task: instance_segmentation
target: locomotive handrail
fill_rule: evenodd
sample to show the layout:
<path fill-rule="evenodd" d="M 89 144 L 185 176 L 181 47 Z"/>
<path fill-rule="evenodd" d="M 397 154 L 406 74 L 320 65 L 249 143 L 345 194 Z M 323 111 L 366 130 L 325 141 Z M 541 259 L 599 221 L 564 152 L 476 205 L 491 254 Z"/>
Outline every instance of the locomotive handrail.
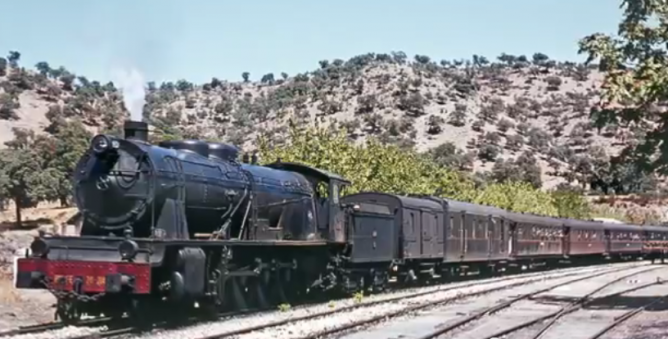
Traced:
<path fill-rule="evenodd" d="M 213 232 L 210 239 L 218 239 L 219 236 L 223 234 L 227 235 L 227 228 L 228 228 L 233 216 L 235 215 L 238 209 L 241 205 L 248 195 L 248 188 L 245 188 L 242 196 L 234 207 L 228 210 L 221 218 L 223 222 L 220 228 L 217 232 Z"/>
<path fill-rule="evenodd" d="M 258 207 L 272 207 L 290 204 L 295 202 L 308 201 L 312 199 L 309 197 L 301 197 L 294 199 L 284 200 L 280 202 L 270 203 L 262 205 L 258 205 Z"/>

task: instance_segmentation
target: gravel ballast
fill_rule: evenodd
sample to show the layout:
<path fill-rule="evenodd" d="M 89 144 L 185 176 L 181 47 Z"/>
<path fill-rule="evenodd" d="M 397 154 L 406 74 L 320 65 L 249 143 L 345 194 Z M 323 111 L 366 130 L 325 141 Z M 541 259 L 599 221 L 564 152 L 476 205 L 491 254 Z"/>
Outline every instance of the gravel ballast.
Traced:
<path fill-rule="evenodd" d="M 478 291 L 509 285 L 541 276 L 547 279 L 554 278 L 576 272 L 586 275 L 603 267 L 593 267 L 569 269 L 515 276 L 511 279 L 505 278 L 488 279 L 477 281 L 487 283 L 482 286 L 473 286 L 438 292 L 426 296 L 416 297 L 400 302 L 379 304 L 358 309 L 330 315 L 323 317 L 287 325 L 279 326 L 260 331 L 237 336 L 238 339 L 261 338 L 280 338 L 285 339 L 296 338 L 334 326 L 338 326 L 360 320 L 384 314 L 419 303 L 474 293 Z M 229 319 L 192 326 L 181 329 L 148 334 L 139 337 L 144 338 L 178 339 L 203 337 L 267 323 L 284 319 L 288 319 L 331 310 L 331 304 L 322 304 L 292 310 L 285 312 L 269 312 L 259 315 L 243 317 L 233 317 Z M 376 296 L 365 297 L 365 302 L 381 299 L 387 299 L 420 291 L 443 289 L 443 286 L 439 286 L 385 294 Z M 335 301 L 335 307 L 344 307 L 355 303 L 352 299 Z M 450 284 L 446 287 L 455 287 L 472 283 L 463 281 L 462 283 Z M 621 264 L 612 267 L 630 266 L 634 264 Z"/>

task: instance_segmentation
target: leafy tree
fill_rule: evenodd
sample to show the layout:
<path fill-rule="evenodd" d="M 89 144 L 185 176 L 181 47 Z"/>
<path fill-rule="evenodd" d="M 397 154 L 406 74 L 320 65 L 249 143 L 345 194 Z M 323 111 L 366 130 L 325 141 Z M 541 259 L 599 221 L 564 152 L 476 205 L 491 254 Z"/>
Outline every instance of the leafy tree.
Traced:
<path fill-rule="evenodd" d="M 421 64 L 427 64 L 430 62 L 430 58 L 428 56 L 422 55 L 415 55 L 414 58 L 416 62 L 416 63 Z"/>
<path fill-rule="evenodd" d="M 558 91 L 562 83 L 563 82 L 561 78 L 557 76 L 551 76 L 546 79 L 547 85 L 548 83 L 547 90 L 552 91 Z"/>
<path fill-rule="evenodd" d="M 269 84 L 273 84 L 275 80 L 274 75 L 273 73 L 267 73 L 269 74 L 265 74 L 261 79 L 261 82 L 264 83 Z"/>
<path fill-rule="evenodd" d="M 599 130 L 610 124 L 634 126 L 648 121 L 659 121 L 637 145 L 629 144 L 621 154 L 621 158 L 637 163 L 640 169 L 646 171 L 655 171 L 664 175 L 668 173 L 668 149 L 665 142 L 665 135 L 668 135 L 668 127 L 662 113 L 649 109 L 652 105 L 665 103 L 668 98 L 668 56 L 665 51 L 665 47 L 668 42 L 668 31 L 665 27 L 668 19 L 668 3 L 661 0 L 622 0 L 623 17 L 620 23 L 617 36 L 595 33 L 584 38 L 579 42 L 580 52 L 588 55 L 587 64 L 598 60 L 599 69 L 605 72 L 605 84 L 602 95 L 602 105 L 592 110 L 592 119 Z"/>
<path fill-rule="evenodd" d="M 16 211 L 16 223 L 18 227 L 22 226 L 21 210 L 25 208 L 33 207 L 41 201 L 55 199 L 57 195 L 58 179 L 58 174 L 56 169 L 46 167 L 42 156 L 37 152 L 35 147 L 40 141 L 33 133 L 14 129 L 16 138 L 7 144 L 11 148 L 0 150 L 0 198 L 3 204 L 8 200 L 14 201 Z"/>
<path fill-rule="evenodd" d="M 532 60 L 535 65 L 542 65 L 549 60 L 549 57 L 547 55 L 538 52 L 533 54 Z"/>
<path fill-rule="evenodd" d="M 466 122 L 466 116 L 467 106 L 462 104 L 457 103 L 459 104 L 455 104 L 455 110 L 450 114 L 449 118 L 448 123 L 454 126 L 459 127 L 464 126 Z"/>
<path fill-rule="evenodd" d="M 487 162 L 491 162 L 495 161 L 500 154 L 501 151 L 498 146 L 488 143 L 484 143 L 480 145 L 478 153 L 478 158 L 483 161 Z"/>
<path fill-rule="evenodd" d="M 534 189 L 529 183 L 508 182 L 488 185 L 477 191 L 473 181 L 456 171 L 443 167 L 424 156 L 411 151 L 406 151 L 392 145 L 384 145 L 371 138 L 364 145 L 358 145 L 348 140 L 344 129 L 336 133 L 323 128 L 298 129 L 293 125 L 290 129 L 287 144 L 272 145 L 266 135 L 261 135 L 257 141 L 261 162 L 268 163 L 278 160 L 304 163 L 339 174 L 351 180 L 352 186 L 345 194 L 363 191 L 379 191 L 403 194 L 427 194 L 492 205 L 520 212 L 527 212 L 546 215 L 559 215 L 549 193 Z"/>
<path fill-rule="evenodd" d="M 429 150 L 427 154 L 431 157 L 433 161 L 442 166 L 453 169 L 463 170 L 471 166 L 474 159 L 468 154 L 466 154 L 453 143 L 451 142 L 446 142 Z"/>
<path fill-rule="evenodd" d="M 52 156 L 48 163 L 48 167 L 54 170 L 58 180 L 57 191 L 57 196 L 62 206 L 68 206 L 72 190 L 71 181 L 74 168 L 79 159 L 87 149 L 92 136 L 77 119 L 58 126 L 51 145 L 49 145 L 51 149 L 47 152 L 42 152 L 47 156 Z"/>
<path fill-rule="evenodd" d="M 17 51 L 10 51 L 8 56 L 7 59 L 11 67 L 15 68 L 18 67 L 18 61 L 19 61 L 21 57 L 21 53 Z"/>
<path fill-rule="evenodd" d="M 502 53 L 501 55 L 497 57 L 498 60 L 508 65 L 512 65 L 517 59 L 517 57 L 513 55 L 505 54 L 507 53 Z"/>
<path fill-rule="evenodd" d="M 334 133 L 325 129 L 310 128 L 301 131 L 291 126 L 288 145 L 273 147 L 263 135 L 258 140 L 259 153 L 262 161 L 271 162 L 276 160 L 301 162 L 337 173 L 351 180 L 352 184 L 350 192 L 367 191 L 379 191 L 409 194 L 437 194 L 465 200 L 472 196 L 473 184 L 454 171 L 441 167 L 415 152 L 408 152 L 392 145 L 384 145 L 371 137 L 364 145 L 356 145 L 348 140 L 345 131 Z"/>
<path fill-rule="evenodd" d="M 562 185 L 550 193 L 553 199 L 553 203 L 557 210 L 559 216 L 577 219 L 589 219 L 591 216 L 591 206 L 583 196 L 584 192 L 576 187 L 566 185 Z"/>
<path fill-rule="evenodd" d="M 530 184 L 518 182 L 508 182 L 488 185 L 479 192 L 473 200 L 474 203 L 490 205 L 517 212 L 526 212 L 550 216 L 558 216 L 559 212 L 555 205 L 552 197 L 549 193 L 533 189 Z"/>
<path fill-rule="evenodd" d="M 7 68 L 8 62 L 6 58 L 0 57 L 0 76 L 5 76 L 7 73 Z"/>
<path fill-rule="evenodd" d="M 495 181 L 500 183 L 507 182 L 525 182 L 537 189 L 542 186 L 541 175 L 541 170 L 537 162 L 532 153 L 525 152 L 515 160 L 497 160 L 492 169 L 490 177 Z"/>
<path fill-rule="evenodd" d="M 61 74 L 59 78 L 60 80 L 63 84 L 63 89 L 67 91 L 71 91 L 74 90 L 73 85 L 74 81 L 77 77 L 75 75 L 66 71 L 65 72 Z"/>
<path fill-rule="evenodd" d="M 249 78 L 250 74 L 249 72 L 243 72 L 242 75 L 243 80 L 246 84 L 247 83 L 249 82 Z"/>
<path fill-rule="evenodd" d="M 0 120 L 17 120 L 19 117 L 17 113 L 16 114 L 16 109 L 19 108 L 19 104 L 10 94 L 6 93 L 0 93 Z"/>
<path fill-rule="evenodd" d="M 443 118 L 439 116 L 435 115 L 430 115 L 427 122 L 427 133 L 434 135 L 442 132 L 442 124 L 445 122 Z"/>
<path fill-rule="evenodd" d="M 35 66 L 35 67 L 42 75 L 46 76 L 50 73 L 51 69 L 51 68 L 47 62 L 43 61 L 42 62 L 38 62 Z"/>

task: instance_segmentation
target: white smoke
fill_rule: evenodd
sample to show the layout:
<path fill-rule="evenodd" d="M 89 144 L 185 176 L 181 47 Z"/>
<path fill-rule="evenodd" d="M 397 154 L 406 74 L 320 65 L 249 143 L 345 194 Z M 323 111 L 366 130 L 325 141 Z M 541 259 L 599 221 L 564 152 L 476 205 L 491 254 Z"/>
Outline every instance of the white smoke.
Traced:
<path fill-rule="evenodd" d="M 145 104 L 145 82 L 143 74 L 136 68 L 131 67 L 129 68 L 116 69 L 112 73 L 112 78 L 115 85 L 121 90 L 125 106 L 131 114 L 131 119 L 135 121 L 143 121 L 143 108 Z"/>

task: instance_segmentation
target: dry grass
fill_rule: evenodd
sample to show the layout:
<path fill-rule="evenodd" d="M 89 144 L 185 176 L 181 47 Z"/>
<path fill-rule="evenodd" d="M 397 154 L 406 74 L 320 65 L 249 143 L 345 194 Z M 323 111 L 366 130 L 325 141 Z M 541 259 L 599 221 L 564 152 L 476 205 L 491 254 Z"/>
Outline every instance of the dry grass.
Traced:
<path fill-rule="evenodd" d="M 59 225 L 65 222 L 77 213 L 77 209 L 73 207 L 67 208 L 44 206 L 40 206 L 36 208 L 29 208 L 22 211 L 23 226 L 22 229 L 34 229 L 46 225 Z M 0 230 L 15 229 L 16 227 L 15 223 L 16 217 L 15 212 L 13 208 L 8 208 L 3 211 L 0 209 Z"/>
<path fill-rule="evenodd" d="M 9 305 L 19 303 L 22 301 L 19 292 L 14 288 L 12 276 L 8 274 L 0 273 L 0 305 Z"/>

